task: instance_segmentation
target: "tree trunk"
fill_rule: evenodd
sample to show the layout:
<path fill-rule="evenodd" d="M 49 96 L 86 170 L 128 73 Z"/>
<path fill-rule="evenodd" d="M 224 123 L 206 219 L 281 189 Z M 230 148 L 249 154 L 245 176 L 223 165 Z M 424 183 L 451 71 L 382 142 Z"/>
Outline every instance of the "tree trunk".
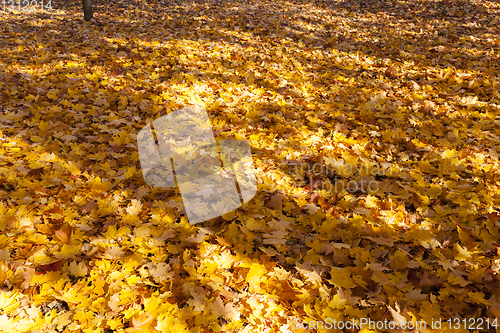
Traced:
<path fill-rule="evenodd" d="M 84 15 L 84 19 L 87 21 L 91 20 L 93 17 L 92 4 L 91 0 L 82 0 L 83 6 Z"/>

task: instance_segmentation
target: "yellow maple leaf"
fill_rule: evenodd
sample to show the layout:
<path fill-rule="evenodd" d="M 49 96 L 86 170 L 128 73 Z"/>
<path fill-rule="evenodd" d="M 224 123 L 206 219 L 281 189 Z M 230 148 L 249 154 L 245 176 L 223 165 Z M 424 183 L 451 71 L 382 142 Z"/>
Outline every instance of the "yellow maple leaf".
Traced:
<path fill-rule="evenodd" d="M 70 272 L 73 276 L 82 277 L 86 275 L 88 270 L 87 267 L 84 262 L 76 263 L 76 261 L 72 261 L 69 265 L 68 268 Z"/>
<path fill-rule="evenodd" d="M 351 277 L 351 273 L 347 267 L 341 268 L 335 267 L 331 269 L 330 273 L 331 277 L 332 278 L 327 281 L 329 282 L 337 287 L 345 288 L 348 289 L 353 288 L 357 285 L 356 284 L 352 279 Z"/>
<path fill-rule="evenodd" d="M 5 292 L 0 292 L 0 309 L 2 309 L 7 313 L 9 313 L 18 307 L 19 307 L 20 303 L 16 300 L 14 293 L 9 295 Z"/>
<path fill-rule="evenodd" d="M 461 247 L 458 243 L 455 243 L 454 249 L 458 252 L 455 256 L 454 258 L 457 260 L 461 261 L 465 261 L 469 260 L 473 258 L 471 254 L 465 249 Z"/>
<path fill-rule="evenodd" d="M 132 215 L 134 216 L 139 214 L 142 210 L 142 204 L 139 200 L 135 199 L 132 199 L 130 206 L 126 208 L 126 212 L 130 215 Z"/>
<path fill-rule="evenodd" d="M 79 245 L 71 245 L 65 244 L 61 247 L 60 251 L 52 253 L 56 258 L 61 259 L 65 259 L 73 257 L 77 255 L 80 251 L 81 246 Z"/>

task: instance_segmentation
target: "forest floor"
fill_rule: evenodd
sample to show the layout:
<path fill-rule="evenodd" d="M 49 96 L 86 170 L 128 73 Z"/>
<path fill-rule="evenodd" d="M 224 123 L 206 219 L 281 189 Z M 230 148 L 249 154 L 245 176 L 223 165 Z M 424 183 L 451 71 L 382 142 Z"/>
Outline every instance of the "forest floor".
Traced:
<path fill-rule="evenodd" d="M 30 12 L 0 11 L 0 326 L 1 332 L 327 332 L 334 324 L 345 331 L 430 331 L 441 319 L 442 329 L 466 332 L 476 329 L 495 332 L 500 311 L 500 161 L 500 5 L 498 1 L 391 0 L 271 1 L 148 1 L 119 0 L 94 2 L 94 20 L 85 23 L 79 4 L 52 3 L 52 9 Z M 257 196 L 237 210 L 201 224 L 190 225 L 178 190 L 147 186 L 141 172 L 136 137 L 141 128 L 168 112 L 193 104 L 205 106 L 217 137 L 249 140 L 258 179 Z"/>

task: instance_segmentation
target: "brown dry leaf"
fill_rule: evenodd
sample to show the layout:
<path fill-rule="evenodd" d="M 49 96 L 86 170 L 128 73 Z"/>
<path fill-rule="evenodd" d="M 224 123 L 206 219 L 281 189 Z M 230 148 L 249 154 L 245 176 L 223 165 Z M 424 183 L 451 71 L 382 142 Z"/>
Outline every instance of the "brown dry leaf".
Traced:
<path fill-rule="evenodd" d="M 92 200 L 90 201 L 81 207 L 80 208 L 80 212 L 81 210 L 82 214 L 86 214 L 90 212 L 95 208 L 97 207 L 97 204 L 95 200 Z"/>
<path fill-rule="evenodd" d="M 220 297 L 216 297 L 214 302 L 211 307 L 211 311 L 214 316 L 217 317 L 223 316 L 228 319 L 233 321 L 239 319 L 240 315 L 239 311 L 230 303 L 224 304 L 221 298 Z"/>
<path fill-rule="evenodd" d="M 266 206 L 272 209 L 276 210 L 281 211 L 283 207 L 283 199 L 281 195 L 282 194 L 277 193 L 273 195 L 266 204 Z"/>

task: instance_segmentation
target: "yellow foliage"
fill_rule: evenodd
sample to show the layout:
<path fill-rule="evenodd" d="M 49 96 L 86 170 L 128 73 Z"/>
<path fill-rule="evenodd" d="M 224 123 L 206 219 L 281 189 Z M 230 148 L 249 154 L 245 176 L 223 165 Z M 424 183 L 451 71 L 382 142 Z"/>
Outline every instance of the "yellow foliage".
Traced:
<path fill-rule="evenodd" d="M 399 327 L 425 321 L 428 329 L 440 317 L 445 331 L 448 320 L 483 319 L 491 324 L 499 314 L 500 249 L 499 72 L 498 32 L 500 9 L 497 1 L 338 0 L 322 1 L 195 1 L 125 0 L 98 3 L 91 22 L 82 21 L 80 8 L 64 1 L 51 9 L 2 8 L 0 24 L 0 332 L 252 332 L 329 331 L 326 319 L 358 323 L 364 318 L 377 322 L 392 321 Z M 178 189 L 153 188 L 143 181 L 136 141 L 139 130 L 160 116 L 190 104 L 205 105 L 217 138 L 248 140 L 252 150 L 258 184 L 258 195 L 239 209 L 195 226 L 190 225 Z M 387 331 L 365 326 L 359 332 Z M 309 324 L 308 328 L 293 328 L 296 322 Z M 461 326 L 456 332 L 475 330 Z M 185 189 L 197 190 L 194 182 Z"/>

